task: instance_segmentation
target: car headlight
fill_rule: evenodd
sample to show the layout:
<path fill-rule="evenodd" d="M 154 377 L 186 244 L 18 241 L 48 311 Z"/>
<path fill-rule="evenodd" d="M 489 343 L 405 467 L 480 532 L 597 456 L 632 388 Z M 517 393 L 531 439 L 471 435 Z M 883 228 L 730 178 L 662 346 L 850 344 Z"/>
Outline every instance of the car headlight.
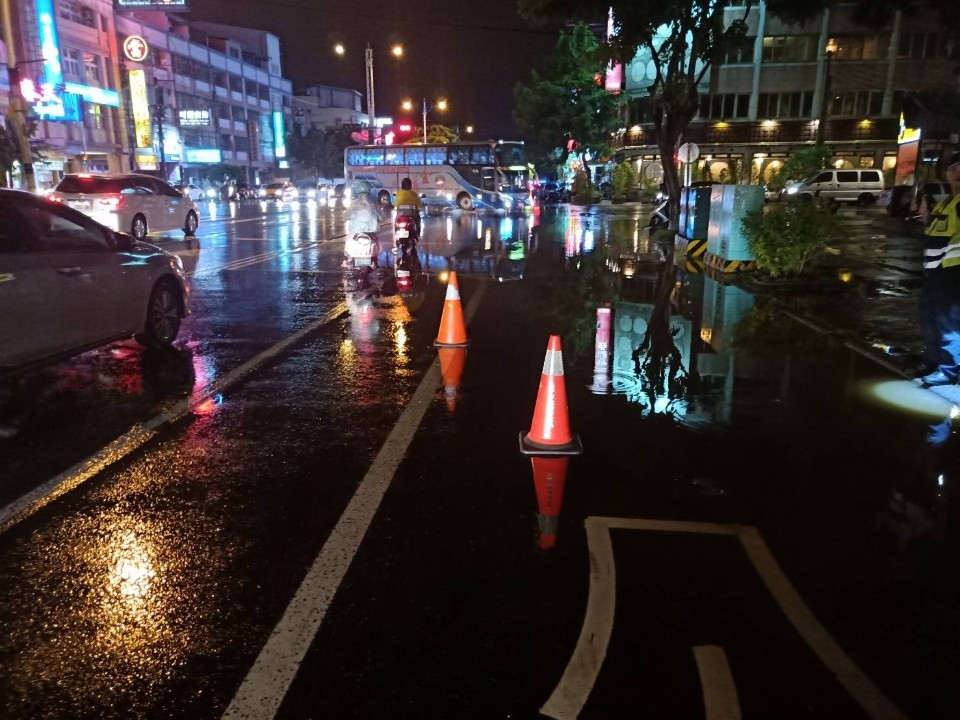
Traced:
<path fill-rule="evenodd" d="M 206 192 L 207 197 L 211 199 L 215 199 L 216 197 L 216 192 L 213 188 L 209 188 Z"/>
<path fill-rule="evenodd" d="M 792 186 L 788 188 L 787 187 L 786 192 L 788 194 L 796 194 L 797 190 L 797 186 Z"/>

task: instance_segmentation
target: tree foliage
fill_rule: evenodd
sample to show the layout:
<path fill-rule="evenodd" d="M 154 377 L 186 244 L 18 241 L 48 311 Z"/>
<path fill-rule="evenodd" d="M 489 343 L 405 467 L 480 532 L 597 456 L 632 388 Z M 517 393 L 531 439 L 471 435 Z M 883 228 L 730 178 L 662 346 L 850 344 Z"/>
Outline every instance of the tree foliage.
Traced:
<path fill-rule="evenodd" d="M 771 184 L 782 186 L 788 181 L 795 180 L 801 180 L 826 167 L 832 157 L 832 151 L 822 143 L 810 147 L 798 149 L 790 156 L 776 172 L 771 179 Z"/>
<path fill-rule="evenodd" d="M 766 272 L 773 277 L 801 275 L 809 263 L 825 254 L 828 242 L 837 225 L 836 217 L 824 206 L 818 202 L 790 202 L 774 204 L 748 213 L 741 223 L 751 252 L 756 259 L 757 269 Z"/>
<path fill-rule="evenodd" d="M 579 24 L 562 32 L 543 70 L 533 70 L 529 83 L 518 83 L 514 89 L 514 118 L 521 133 L 526 138 L 530 154 L 542 163 L 548 161 L 563 162 L 572 151 L 584 159 L 586 154 L 599 155 L 609 154 L 609 135 L 620 123 L 617 110 L 620 100 L 597 83 L 597 76 L 602 77 L 606 64 L 600 51 L 600 44 L 585 25 Z"/>
<path fill-rule="evenodd" d="M 662 158 L 674 158 L 685 130 L 697 112 L 699 104 L 698 85 L 713 64 L 729 51 L 742 48 L 750 40 L 747 35 L 749 15 L 759 4 L 759 0 L 744 0 L 738 7 L 739 19 L 725 22 L 724 10 L 730 3 L 726 0 L 658 0 L 654 2 L 640 2 L 636 0 L 518 0 L 521 15 L 532 22 L 577 21 L 604 25 L 609 11 L 613 19 L 614 35 L 601 48 L 606 58 L 628 64 L 640 51 L 649 57 L 655 72 L 655 79 L 649 90 L 658 147 Z M 841 4 L 841 0 L 766 0 L 767 11 L 788 23 L 799 23 L 814 17 L 823 10 Z M 877 25 L 889 20 L 894 9 L 905 10 L 920 4 L 920 0 L 860 0 L 853 11 L 857 23 Z M 679 177 L 675 164 L 664 162 L 665 182 L 671 198 L 671 216 L 676 220 L 679 205 Z M 941 12 L 945 27 L 958 27 L 960 4 L 953 0 L 933 0 L 929 4 Z"/>
<path fill-rule="evenodd" d="M 355 144 L 347 131 L 337 130 L 322 130 L 312 123 L 303 136 L 295 132 L 287 137 L 287 150 L 290 161 L 300 174 L 318 178 L 335 178 L 343 175 L 343 152 L 346 147 Z"/>

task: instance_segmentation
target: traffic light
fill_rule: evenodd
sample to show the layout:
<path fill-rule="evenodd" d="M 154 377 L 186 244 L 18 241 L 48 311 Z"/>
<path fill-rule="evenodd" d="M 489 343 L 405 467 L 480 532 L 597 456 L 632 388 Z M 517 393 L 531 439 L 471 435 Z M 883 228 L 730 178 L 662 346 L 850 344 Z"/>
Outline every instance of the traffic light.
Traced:
<path fill-rule="evenodd" d="M 411 122 L 406 120 L 402 120 L 394 124 L 395 139 L 395 143 L 400 144 L 408 142 L 414 135 L 417 127 Z"/>

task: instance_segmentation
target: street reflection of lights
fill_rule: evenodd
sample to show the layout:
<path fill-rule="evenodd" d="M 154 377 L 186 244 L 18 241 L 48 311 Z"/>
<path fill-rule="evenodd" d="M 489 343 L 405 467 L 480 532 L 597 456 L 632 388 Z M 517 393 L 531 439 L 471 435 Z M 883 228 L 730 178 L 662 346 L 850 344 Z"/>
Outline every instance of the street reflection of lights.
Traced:
<path fill-rule="evenodd" d="M 193 414 L 199 416 L 208 416 L 213 414 L 218 410 L 224 399 L 222 394 L 219 393 L 207 398 L 192 408 Z"/>
<path fill-rule="evenodd" d="M 478 219 L 477 224 L 477 240 L 483 239 L 483 225 L 482 220 Z"/>
<path fill-rule="evenodd" d="M 852 272 L 848 270 L 843 270 L 839 272 L 838 277 L 841 282 L 848 283 L 852 281 L 854 276 Z"/>
<path fill-rule="evenodd" d="M 236 218 L 237 214 L 237 203 L 228 202 L 228 213 L 231 218 Z"/>
<path fill-rule="evenodd" d="M 407 336 L 404 323 L 397 321 L 395 323 L 395 332 L 396 344 L 398 355 L 402 357 L 406 355 Z"/>
<path fill-rule="evenodd" d="M 449 275 L 448 271 L 442 271 L 438 274 L 438 278 L 440 282 L 445 283 L 449 280 Z"/>
<path fill-rule="evenodd" d="M 492 250 L 492 233 L 490 228 L 486 228 L 484 236 L 484 250 Z"/>
<path fill-rule="evenodd" d="M 451 243 L 453 238 L 453 222 L 452 218 L 448 216 L 445 223 L 446 233 L 446 239 L 448 243 Z"/>
<path fill-rule="evenodd" d="M 149 555 L 133 533 L 127 533 L 114 551 L 114 565 L 109 581 L 112 588 L 124 599 L 128 601 L 140 601 L 148 596 L 152 582 L 156 574 Z"/>

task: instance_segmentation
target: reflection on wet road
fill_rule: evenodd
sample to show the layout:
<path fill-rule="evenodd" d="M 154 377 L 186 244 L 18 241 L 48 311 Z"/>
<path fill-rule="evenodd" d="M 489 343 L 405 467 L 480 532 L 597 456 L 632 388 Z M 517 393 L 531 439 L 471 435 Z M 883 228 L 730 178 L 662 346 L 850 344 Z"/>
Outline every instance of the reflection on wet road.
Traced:
<path fill-rule="evenodd" d="M 870 240 L 879 231 L 858 213 L 831 260 L 829 292 L 779 294 L 677 261 L 644 231 L 642 214 L 544 207 L 525 219 L 459 213 L 427 219 L 420 251 L 428 281 L 409 292 L 399 292 L 385 247 L 381 269 L 353 282 L 342 271 L 342 214 L 254 203 L 247 207 L 218 205 L 200 228 L 199 247 L 169 240 L 192 274 L 194 309 L 175 352 L 154 355 L 122 342 L 22 378 L 3 394 L 3 507 L 43 488 L 0 532 L 1 591 L 0 715 L 12 718 L 220 717 L 232 703 L 254 717 L 373 717 L 415 715 L 426 718 L 567 716 L 610 719 L 634 711 L 656 717 L 700 717 L 707 710 L 739 708 L 745 717 L 779 717 L 788 706 L 821 718 L 952 717 L 959 697 L 949 678 L 959 668 L 952 403 L 902 379 L 870 355 L 874 342 L 911 351 L 910 298 L 872 292 L 874 287 L 909 287 L 916 249 L 906 239 Z M 516 437 L 530 425 L 548 335 L 562 333 L 570 424 L 586 447 L 583 456 L 543 462 L 520 455 Z M 433 347 L 446 292 L 441 277 L 454 269 L 468 305 L 470 346 L 452 358 Z M 597 626 L 609 633 L 605 649 L 584 662 L 577 638 Z M 875 306 L 874 338 L 862 331 L 850 306 Z M 349 509 L 376 495 L 363 523 Z"/>

